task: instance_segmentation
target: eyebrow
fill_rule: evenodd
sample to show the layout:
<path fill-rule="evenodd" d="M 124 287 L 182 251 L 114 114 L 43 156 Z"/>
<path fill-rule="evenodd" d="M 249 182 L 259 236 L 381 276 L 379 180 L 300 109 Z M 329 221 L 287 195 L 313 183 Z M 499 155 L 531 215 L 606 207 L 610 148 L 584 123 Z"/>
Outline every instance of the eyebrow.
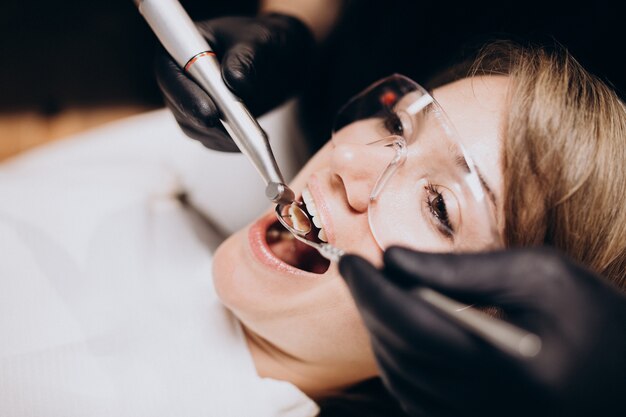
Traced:
<path fill-rule="evenodd" d="M 490 186 L 488 184 L 475 163 L 474 168 L 481 184 L 486 191 L 489 198 L 495 208 L 497 213 L 498 206 L 496 201 L 496 197 Z M 455 157 L 456 165 L 466 170 L 467 173 L 471 172 L 470 168 L 465 158 L 462 154 L 458 153 Z"/>

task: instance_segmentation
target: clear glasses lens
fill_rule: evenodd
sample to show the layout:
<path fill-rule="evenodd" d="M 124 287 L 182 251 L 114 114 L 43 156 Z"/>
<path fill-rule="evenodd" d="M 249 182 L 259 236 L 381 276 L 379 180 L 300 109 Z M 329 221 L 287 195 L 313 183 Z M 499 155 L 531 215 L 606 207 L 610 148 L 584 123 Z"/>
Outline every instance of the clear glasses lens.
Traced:
<path fill-rule="evenodd" d="M 335 146 L 367 146 L 373 155 L 367 162 L 369 171 L 375 173 L 376 179 L 371 191 L 368 217 L 371 231 L 382 250 L 393 245 L 401 245 L 424 251 L 463 251 L 491 249 L 500 246 L 493 210 L 471 160 L 463 148 L 452 126 L 441 108 L 427 91 L 406 77 L 394 75 L 374 85 L 353 99 L 339 112 L 332 139 Z"/>

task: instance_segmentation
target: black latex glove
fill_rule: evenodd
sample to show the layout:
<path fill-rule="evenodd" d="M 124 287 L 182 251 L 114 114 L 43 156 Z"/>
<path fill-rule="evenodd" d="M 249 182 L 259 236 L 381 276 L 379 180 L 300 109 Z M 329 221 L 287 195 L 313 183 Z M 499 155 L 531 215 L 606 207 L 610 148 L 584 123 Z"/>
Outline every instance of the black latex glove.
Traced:
<path fill-rule="evenodd" d="M 339 265 L 370 332 L 374 350 L 385 384 L 410 414 L 416 416 L 626 416 L 626 298 L 613 287 L 554 251 L 545 248 L 472 255 L 426 254 L 392 247 L 385 253 L 382 273 L 363 259 L 355 256 L 345 256 Z M 417 286 L 427 286 L 462 302 L 501 307 L 509 321 L 540 336 L 543 343 L 541 352 L 532 359 L 512 358 L 471 334 L 410 292 Z"/>
<path fill-rule="evenodd" d="M 256 117 L 278 105 L 295 92 L 305 78 L 314 44 L 313 36 L 309 29 L 296 18 L 279 14 L 270 14 L 257 17 L 223 17 L 196 23 L 201 34 L 206 38 L 220 60 L 223 78 L 228 86 L 246 105 Z M 158 83 L 163 93 L 167 107 L 171 110 L 182 129 L 189 137 L 199 140 L 207 148 L 235 153 L 238 149 L 219 121 L 219 112 L 213 102 L 203 90 L 185 74 L 161 47 L 156 58 L 156 73 Z"/>

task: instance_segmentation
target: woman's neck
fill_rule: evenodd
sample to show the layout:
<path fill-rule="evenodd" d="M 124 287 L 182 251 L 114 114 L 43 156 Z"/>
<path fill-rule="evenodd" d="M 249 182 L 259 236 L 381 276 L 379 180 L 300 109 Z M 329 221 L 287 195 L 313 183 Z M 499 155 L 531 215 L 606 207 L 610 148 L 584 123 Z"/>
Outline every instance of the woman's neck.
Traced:
<path fill-rule="evenodd" d="M 308 396 L 314 399 L 319 399 L 336 393 L 352 385 L 375 375 L 375 371 L 350 369 L 343 364 L 325 364 L 308 362 L 282 350 L 253 332 L 241 324 L 258 374 L 258 376 L 287 381 L 295 385 Z"/>

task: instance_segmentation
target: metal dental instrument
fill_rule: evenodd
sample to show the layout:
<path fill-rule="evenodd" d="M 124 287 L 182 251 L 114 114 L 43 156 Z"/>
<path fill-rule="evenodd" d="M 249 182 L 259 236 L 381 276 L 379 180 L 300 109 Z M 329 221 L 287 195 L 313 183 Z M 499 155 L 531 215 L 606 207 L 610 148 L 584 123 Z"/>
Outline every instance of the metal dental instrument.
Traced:
<path fill-rule="evenodd" d="M 541 340 L 537 335 L 517 327 L 507 322 L 488 315 L 472 307 L 457 301 L 429 288 L 419 287 L 411 291 L 442 313 L 470 331 L 499 348 L 510 354 L 527 358 L 531 358 L 537 355 L 541 349 Z M 279 204 L 276 208 L 276 214 L 282 225 L 300 241 L 314 248 L 325 258 L 337 264 L 346 252 L 328 243 L 311 241 L 305 236 L 311 231 L 311 224 L 305 224 L 310 220 L 301 208 L 295 205 L 283 206 Z M 293 221 L 293 217 L 298 217 L 298 221 Z"/>
<path fill-rule="evenodd" d="M 172 57 L 210 96 L 221 112 L 223 125 L 239 148 L 253 164 L 266 184 L 265 194 L 268 199 L 277 204 L 291 204 L 295 197 L 293 192 L 285 183 L 268 142 L 267 136 L 241 100 L 230 91 L 223 81 L 218 60 L 206 40 L 202 37 L 191 19 L 177 0 L 134 0 L 135 4 L 163 46 Z"/>

